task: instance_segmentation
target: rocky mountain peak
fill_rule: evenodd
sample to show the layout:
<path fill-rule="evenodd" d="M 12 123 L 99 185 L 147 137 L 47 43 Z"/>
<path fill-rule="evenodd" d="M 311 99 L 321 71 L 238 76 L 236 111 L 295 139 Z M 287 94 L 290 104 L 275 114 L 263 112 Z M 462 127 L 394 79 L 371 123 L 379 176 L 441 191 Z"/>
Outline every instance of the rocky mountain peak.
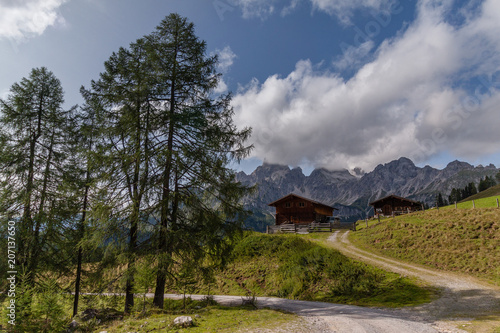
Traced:
<path fill-rule="evenodd" d="M 445 169 L 443 170 L 458 171 L 465 169 L 472 169 L 475 167 L 470 164 L 466 162 L 463 162 L 456 160 L 451 162 L 445 167 Z"/>
<path fill-rule="evenodd" d="M 312 173 L 309 176 L 310 179 L 316 179 L 325 181 L 330 182 L 336 182 L 347 181 L 351 180 L 356 179 L 356 177 L 352 175 L 349 171 L 345 169 L 341 170 L 329 170 L 324 168 L 320 168 L 318 169 L 314 169 Z"/>

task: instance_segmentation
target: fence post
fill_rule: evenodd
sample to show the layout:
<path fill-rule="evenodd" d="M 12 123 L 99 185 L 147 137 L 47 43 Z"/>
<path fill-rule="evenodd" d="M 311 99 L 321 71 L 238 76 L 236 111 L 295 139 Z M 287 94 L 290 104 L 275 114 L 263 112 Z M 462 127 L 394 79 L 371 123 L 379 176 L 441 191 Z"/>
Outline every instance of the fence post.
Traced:
<path fill-rule="evenodd" d="M 269 234 L 269 225 L 267 225 L 266 228 L 266 234 Z"/>
<path fill-rule="evenodd" d="M 472 199 L 473 209 L 475 209 L 475 201 L 473 200 Z"/>
<path fill-rule="evenodd" d="M 455 209 L 457 209 L 457 202 L 455 200 Z"/>
<path fill-rule="evenodd" d="M 497 198 L 496 200 L 497 204 L 497 208 L 500 208 L 499 199 Z"/>

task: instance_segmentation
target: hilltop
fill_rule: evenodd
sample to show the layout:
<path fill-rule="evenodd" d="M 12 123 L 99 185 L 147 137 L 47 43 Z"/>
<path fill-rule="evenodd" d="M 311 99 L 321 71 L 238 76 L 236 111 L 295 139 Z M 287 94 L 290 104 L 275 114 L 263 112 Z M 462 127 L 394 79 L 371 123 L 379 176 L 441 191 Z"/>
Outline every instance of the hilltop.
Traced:
<path fill-rule="evenodd" d="M 409 262 L 417 263 L 439 269 L 470 274 L 490 281 L 500 286 L 500 269 L 499 265 L 500 251 L 500 208 L 481 208 L 471 209 L 472 205 L 468 205 L 469 209 L 460 208 L 456 209 L 452 206 L 437 210 L 431 210 L 383 220 L 379 223 L 375 220 L 367 229 L 364 223 L 359 223 L 359 230 L 349 236 L 356 244 L 382 254 Z"/>

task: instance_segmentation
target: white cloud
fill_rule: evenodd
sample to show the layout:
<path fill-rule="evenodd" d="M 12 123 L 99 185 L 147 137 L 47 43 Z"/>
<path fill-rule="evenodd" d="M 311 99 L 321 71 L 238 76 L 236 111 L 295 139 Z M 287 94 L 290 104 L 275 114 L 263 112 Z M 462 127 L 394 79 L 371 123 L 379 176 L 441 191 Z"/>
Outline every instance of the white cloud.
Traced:
<path fill-rule="evenodd" d="M 0 38 L 5 38 L 13 40 L 21 41 L 27 38 L 40 35 L 44 32 L 47 27 L 52 26 L 58 23 L 63 24 L 64 20 L 57 12 L 58 8 L 68 0 L 4 0 L 0 2 Z"/>
<path fill-rule="evenodd" d="M 359 9 L 366 9 L 379 10 L 383 7 L 386 7 L 388 3 L 391 3 L 391 1 L 376 0 L 310 0 L 312 4 L 314 9 L 320 10 L 329 14 L 337 17 L 343 22 L 347 23 L 349 22 L 354 10 Z"/>
<path fill-rule="evenodd" d="M 457 27 L 446 22 L 451 3 L 447 1 L 423 0 L 418 3 L 418 16 L 404 33 L 386 41 L 375 51 L 373 60 L 363 65 L 350 80 L 345 80 L 334 73 L 318 73 L 309 60 L 299 61 L 294 71 L 286 77 L 272 76 L 262 83 L 255 80 L 233 98 L 237 124 L 253 127 L 254 157 L 273 162 L 294 165 L 305 163 L 332 168 L 349 168 L 360 167 L 368 171 L 379 163 L 403 156 L 422 162 L 440 152 L 449 151 L 460 157 L 471 158 L 500 151 L 497 144 L 500 140 L 498 109 L 500 98 L 500 14 L 497 0 L 485 0 L 479 14 Z"/>
<path fill-rule="evenodd" d="M 243 17 L 248 19 L 249 18 L 259 18 L 264 19 L 271 15 L 275 12 L 275 4 L 279 2 L 279 0 L 233 0 L 234 4 L 241 8 Z"/>
<path fill-rule="evenodd" d="M 238 57 L 237 56 L 232 50 L 229 45 L 220 50 L 218 48 L 214 53 L 218 55 L 218 61 L 219 59 L 218 67 L 220 71 L 224 73 L 227 72 L 234 62 L 234 59 Z"/>
<path fill-rule="evenodd" d="M 234 60 L 238 56 L 231 50 L 230 46 L 226 46 L 221 50 L 217 49 L 211 54 L 213 55 L 217 54 L 218 58 L 218 70 L 223 74 L 227 73 L 234 62 Z M 223 78 L 220 78 L 217 88 L 215 89 L 215 93 L 223 93 L 227 92 L 228 88 L 226 83 Z"/>
<path fill-rule="evenodd" d="M 283 16 L 288 15 L 296 9 L 301 2 L 307 2 L 312 6 L 313 10 L 321 11 L 336 17 L 343 23 L 349 23 L 354 11 L 357 10 L 371 10 L 373 11 L 388 10 L 392 7 L 400 6 L 400 0 L 394 0 L 388 1 L 386 0 L 228 0 L 233 5 L 242 9 L 242 16 L 245 18 L 256 18 L 265 19 L 274 14 L 279 13 Z"/>
<path fill-rule="evenodd" d="M 352 45 L 347 45 L 343 50 L 343 55 L 337 60 L 333 64 L 335 68 L 342 71 L 348 68 L 353 68 L 358 66 L 364 62 L 372 49 L 373 49 L 374 45 L 373 41 L 369 40 L 356 47 Z"/>

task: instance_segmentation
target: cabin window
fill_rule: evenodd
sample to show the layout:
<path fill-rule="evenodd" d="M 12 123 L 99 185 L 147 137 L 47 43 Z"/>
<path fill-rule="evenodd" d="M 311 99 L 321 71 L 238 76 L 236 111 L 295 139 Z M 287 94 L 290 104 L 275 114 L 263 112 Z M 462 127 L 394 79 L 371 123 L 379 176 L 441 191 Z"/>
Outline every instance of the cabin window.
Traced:
<path fill-rule="evenodd" d="M 303 202 L 299 202 L 299 207 L 305 207 L 305 203 Z"/>
<path fill-rule="evenodd" d="M 291 206 L 291 202 L 286 202 L 285 204 L 285 208 L 290 208 Z"/>

